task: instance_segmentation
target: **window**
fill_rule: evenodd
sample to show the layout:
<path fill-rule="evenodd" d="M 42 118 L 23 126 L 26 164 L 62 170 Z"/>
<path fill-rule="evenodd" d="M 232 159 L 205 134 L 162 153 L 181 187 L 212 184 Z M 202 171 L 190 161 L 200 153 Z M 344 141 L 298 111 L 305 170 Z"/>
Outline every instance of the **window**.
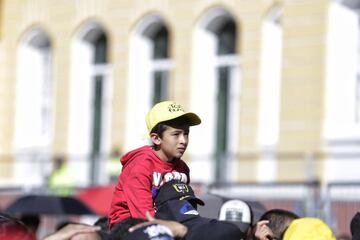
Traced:
<path fill-rule="evenodd" d="M 102 108 L 104 98 L 103 93 L 103 88 L 106 72 L 103 68 L 107 65 L 107 40 L 105 35 L 102 31 L 93 41 L 92 43 L 95 53 L 93 57 L 93 73 L 91 77 L 93 82 L 92 90 L 93 92 L 93 100 L 92 121 L 93 121 L 91 129 L 92 129 L 92 147 L 91 149 L 92 155 L 99 155 L 101 152 L 101 140 L 103 113 Z"/>
<path fill-rule="evenodd" d="M 50 42 L 48 37 L 42 30 L 36 29 L 25 35 L 19 47 L 18 56 L 17 106 L 16 131 L 16 144 L 17 148 L 23 148 L 45 146 L 50 146 L 52 125 L 53 85 L 51 74 L 52 58 Z"/>
<path fill-rule="evenodd" d="M 215 67 L 217 74 L 216 78 L 217 80 L 217 90 L 216 119 L 215 155 L 216 161 L 216 178 L 224 181 L 227 174 L 227 172 L 222 172 L 221 169 L 226 168 L 226 164 L 229 165 L 230 158 L 229 153 L 229 137 L 230 125 L 229 127 L 230 103 L 231 96 L 230 89 L 233 87 L 231 83 L 232 68 L 234 67 L 232 62 L 226 60 L 227 57 L 233 57 L 235 50 L 236 30 L 234 21 L 231 19 L 224 19 L 222 23 L 213 31 L 217 40 L 216 53 L 217 62 Z"/>
<path fill-rule="evenodd" d="M 153 44 L 152 57 L 153 64 L 152 79 L 153 90 L 152 105 L 164 100 L 167 100 L 168 96 L 168 78 L 169 76 L 167 66 L 163 67 L 161 63 L 165 63 L 165 66 L 168 58 L 168 33 L 167 29 L 163 26 L 155 31 L 152 36 L 149 36 Z"/>
<path fill-rule="evenodd" d="M 41 167 L 41 162 L 48 160 L 52 142 L 53 120 L 53 106 L 54 102 L 53 97 L 52 60 L 52 52 L 50 39 L 46 33 L 40 28 L 35 28 L 24 35 L 19 44 L 17 55 L 17 68 L 16 101 L 15 134 L 14 142 L 15 150 L 17 155 L 16 174 L 16 178 L 22 182 L 25 178 L 27 184 L 37 184 L 43 181 L 43 173 Z M 31 172 L 31 178 L 28 169 L 28 164 L 32 164 L 33 168 L 35 172 Z"/>
<path fill-rule="evenodd" d="M 280 104 L 282 60 L 282 37 L 281 14 L 281 9 L 275 5 L 269 12 L 263 21 L 262 27 L 261 46 L 261 68 L 259 90 L 259 101 L 258 134 L 257 138 L 261 153 L 262 154 L 258 169 L 258 180 L 268 181 L 275 180 L 276 172 L 275 151 L 278 140 L 279 130 Z"/>
<path fill-rule="evenodd" d="M 356 171 L 359 167 L 359 160 L 357 153 L 359 145 L 360 133 L 359 110 L 359 100 L 360 38 L 360 29 L 359 18 L 360 2 L 356 0 L 345 0 L 341 1 L 331 1 L 329 5 L 328 14 L 328 18 L 326 64 L 325 101 L 324 138 L 326 145 L 326 159 L 324 167 L 325 179 L 328 181 L 359 181 L 359 175 Z"/>
<path fill-rule="evenodd" d="M 329 9 L 329 24 L 327 44 L 327 69 L 326 92 L 325 131 L 325 135 L 327 139 L 352 138 L 360 137 L 359 109 L 360 105 L 359 98 L 359 82 L 360 64 L 359 35 L 360 31 L 359 14 L 360 4 L 355 1 L 346 0 L 341 3 L 336 2 L 332 2 Z"/>
<path fill-rule="evenodd" d="M 204 120 L 202 129 L 207 129 L 199 134 L 195 128 L 194 130 L 200 138 L 192 138 L 192 146 L 197 146 L 190 151 L 194 153 L 193 159 L 198 159 L 191 164 L 191 169 L 202 169 L 201 172 L 206 172 L 210 179 L 202 178 L 198 181 L 227 181 L 235 178 L 236 168 L 234 165 L 236 161 L 235 156 L 238 142 L 237 138 L 238 134 L 240 102 L 240 82 L 239 57 L 237 51 L 237 25 L 232 16 L 225 9 L 212 9 L 201 19 L 194 32 L 194 45 L 192 91 L 192 108 L 202 116 L 207 116 Z M 210 163 L 207 159 L 213 159 Z"/>
<path fill-rule="evenodd" d="M 70 110 L 69 143 L 70 160 L 69 166 L 74 169 L 85 169 L 89 170 L 74 174 L 79 179 L 75 180 L 80 184 L 94 184 L 106 180 L 105 169 L 105 162 L 110 147 L 110 128 L 111 100 L 112 96 L 111 87 L 111 67 L 108 61 L 108 40 L 106 32 L 102 26 L 96 22 L 90 22 L 81 27 L 75 37 L 72 47 L 72 75 L 70 95 Z"/>
<path fill-rule="evenodd" d="M 143 18 L 137 25 L 131 35 L 130 42 L 129 88 L 128 91 L 129 95 L 127 121 L 128 125 L 126 128 L 126 149 L 133 148 L 144 143 L 144 136 L 147 132 L 144 122 L 144 117 L 153 104 L 168 99 L 169 97 L 171 61 L 169 54 L 169 31 L 162 17 L 158 15 L 150 15 Z M 142 94 L 139 94 L 139 88 L 142 88 Z"/>

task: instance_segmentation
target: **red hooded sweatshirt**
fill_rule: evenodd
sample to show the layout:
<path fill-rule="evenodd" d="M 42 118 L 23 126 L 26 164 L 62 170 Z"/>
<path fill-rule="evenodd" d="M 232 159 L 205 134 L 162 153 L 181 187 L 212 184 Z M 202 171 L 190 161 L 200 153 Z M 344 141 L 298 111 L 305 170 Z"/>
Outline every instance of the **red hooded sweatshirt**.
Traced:
<path fill-rule="evenodd" d="M 121 174 L 119 175 L 117 184 L 115 188 L 109 214 L 109 218 L 110 228 L 116 223 L 130 217 L 139 218 L 146 218 L 145 215 L 148 210 L 153 216 L 154 214 L 153 201 L 157 194 L 158 190 L 163 183 L 171 180 L 176 179 L 188 184 L 190 182 L 189 173 L 189 169 L 185 162 L 180 159 L 171 163 L 163 161 L 157 156 L 151 146 L 143 146 L 127 153 L 120 159 L 123 166 Z"/>

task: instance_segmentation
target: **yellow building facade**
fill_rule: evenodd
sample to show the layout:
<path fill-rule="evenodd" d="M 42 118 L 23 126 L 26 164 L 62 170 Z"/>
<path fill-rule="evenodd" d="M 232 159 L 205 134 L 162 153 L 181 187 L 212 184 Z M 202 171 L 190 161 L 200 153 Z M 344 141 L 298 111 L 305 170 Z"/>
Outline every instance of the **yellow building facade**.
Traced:
<path fill-rule="evenodd" d="M 51 173 L 51 165 L 55 156 L 64 156 L 79 179 L 80 185 L 106 181 L 104 163 L 112 150 L 126 151 L 144 141 L 143 136 L 146 132 L 144 118 L 146 112 L 157 99 L 174 99 L 190 110 L 199 113 L 204 123 L 192 129 L 189 149 L 185 157 L 190 166 L 193 181 L 208 183 L 219 181 L 232 181 L 265 182 L 318 180 L 322 181 L 348 179 L 357 180 L 358 176 L 328 164 L 331 160 L 330 150 L 335 151 L 337 146 L 345 146 L 352 149 L 360 138 L 357 120 L 354 120 L 352 134 L 332 135 L 326 126 L 337 123 L 330 103 L 339 97 L 328 82 L 331 64 L 336 64 L 336 54 L 330 48 L 344 42 L 338 41 L 334 45 L 329 38 L 333 28 L 331 16 L 359 8 L 353 0 L 341 4 L 328 0 L 203 0 L 183 1 L 161 0 L 142 1 L 112 0 L 50 0 L 2 0 L 0 11 L 0 179 L 3 184 L 18 184 L 38 174 L 31 184 L 44 184 L 43 178 Z M 349 114 L 357 114 L 357 98 L 348 101 L 355 102 Z M 345 102 L 336 109 L 351 107 Z M 347 119 L 338 123 L 346 125 Z"/>

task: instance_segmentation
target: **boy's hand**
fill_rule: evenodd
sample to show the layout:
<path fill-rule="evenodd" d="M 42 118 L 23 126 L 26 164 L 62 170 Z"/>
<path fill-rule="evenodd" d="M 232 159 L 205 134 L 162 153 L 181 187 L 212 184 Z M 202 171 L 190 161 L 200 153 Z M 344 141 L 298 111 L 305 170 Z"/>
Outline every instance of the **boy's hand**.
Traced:
<path fill-rule="evenodd" d="M 187 232 L 187 227 L 180 223 L 175 221 L 166 220 L 156 219 L 154 217 L 153 218 L 149 212 L 146 212 L 146 217 L 147 215 L 148 222 L 141 223 L 129 228 L 129 232 L 132 232 L 139 228 L 152 224 L 160 224 L 165 226 L 168 227 L 176 238 L 181 238 L 185 236 Z"/>

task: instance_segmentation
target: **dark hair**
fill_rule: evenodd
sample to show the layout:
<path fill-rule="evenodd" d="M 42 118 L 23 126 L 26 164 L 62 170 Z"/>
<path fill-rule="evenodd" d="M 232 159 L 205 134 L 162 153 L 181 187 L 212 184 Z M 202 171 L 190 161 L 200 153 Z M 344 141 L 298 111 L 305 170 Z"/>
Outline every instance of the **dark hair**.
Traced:
<path fill-rule="evenodd" d="M 29 229 L 35 232 L 36 232 L 40 224 L 40 216 L 36 214 L 25 214 L 20 217 L 20 221 L 24 223 Z"/>
<path fill-rule="evenodd" d="M 96 226 L 100 226 L 102 230 L 103 229 L 108 229 L 108 217 L 101 217 L 99 218 L 95 221 L 93 225 Z"/>
<path fill-rule="evenodd" d="M 9 215 L 2 213 L 0 213 L 0 239 L 15 240 L 35 240 L 36 238 L 35 234 L 30 231 L 21 221 Z"/>
<path fill-rule="evenodd" d="M 268 220 L 269 222 L 268 226 L 272 231 L 274 234 L 276 238 L 280 239 L 284 232 L 292 221 L 300 217 L 294 213 L 293 212 L 282 209 L 271 209 L 263 214 L 260 218 L 260 220 Z"/>
<path fill-rule="evenodd" d="M 92 225 L 96 226 L 100 226 L 101 228 L 101 229 L 98 233 L 100 236 L 102 240 L 106 240 L 110 239 L 110 233 L 109 229 L 108 218 L 106 217 L 101 217 L 97 219 L 97 221 Z"/>
<path fill-rule="evenodd" d="M 159 123 L 151 130 L 150 135 L 152 134 L 156 134 L 161 138 L 163 137 L 163 133 L 168 127 L 168 126 L 162 123 Z M 159 150 L 159 146 L 154 143 L 153 143 L 152 147 L 155 151 Z"/>
<path fill-rule="evenodd" d="M 146 222 L 146 220 L 141 218 L 128 218 L 112 226 L 110 233 L 110 240 L 120 240 L 122 239 L 129 234 L 129 228 L 143 222 Z"/>
<path fill-rule="evenodd" d="M 353 239 L 356 239 L 354 238 L 360 236 L 360 212 L 357 212 L 352 218 L 350 224 L 350 230 L 353 237 Z"/>
<path fill-rule="evenodd" d="M 153 133 L 157 134 L 161 138 L 164 131 L 170 126 L 170 127 L 189 126 L 191 125 L 191 122 L 189 118 L 185 116 L 180 116 L 180 117 L 173 119 L 167 121 L 161 122 L 154 126 L 152 130 L 151 129 L 150 134 Z"/>
<path fill-rule="evenodd" d="M 163 135 L 163 133 L 168 127 L 169 126 L 163 123 L 159 123 L 151 130 L 150 134 L 154 134 L 153 133 L 158 135 L 161 138 Z"/>

